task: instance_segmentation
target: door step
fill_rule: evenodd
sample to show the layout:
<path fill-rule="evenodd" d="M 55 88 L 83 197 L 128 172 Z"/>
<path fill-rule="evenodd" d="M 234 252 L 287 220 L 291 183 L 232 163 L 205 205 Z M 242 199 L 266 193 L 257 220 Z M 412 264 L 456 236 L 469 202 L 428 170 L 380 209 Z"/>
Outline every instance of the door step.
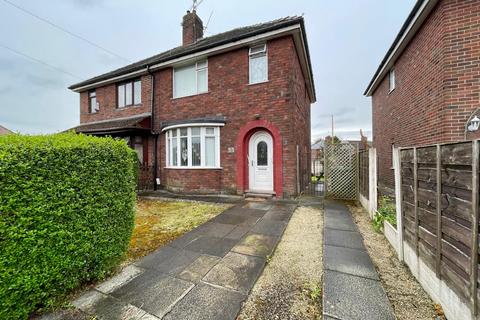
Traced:
<path fill-rule="evenodd" d="M 265 200 L 273 198 L 276 194 L 275 192 L 267 192 L 255 191 L 251 191 L 247 190 L 244 195 L 246 200 L 251 200 L 255 201 L 256 200 Z"/>

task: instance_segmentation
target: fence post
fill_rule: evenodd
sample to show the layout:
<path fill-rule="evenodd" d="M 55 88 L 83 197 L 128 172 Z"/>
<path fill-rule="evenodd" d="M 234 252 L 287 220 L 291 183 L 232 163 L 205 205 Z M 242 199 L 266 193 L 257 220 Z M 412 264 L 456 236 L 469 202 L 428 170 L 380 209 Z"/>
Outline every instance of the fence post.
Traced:
<path fill-rule="evenodd" d="M 403 242 L 403 235 L 402 202 L 402 188 L 401 165 L 401 153 L 399 148 L 394 148 L 393 152 L 394 162 L 393 160 L 394 165 L 395 183 L 395 195 L 396 213 L 397 229 L 397 233 L 398 253 L 400 261 L 404 261 Z"/>
<path fill-rule="evenodd" d="M 478 207 L 479 201 L 478 197 L 479 185 L 479 149 L 478 140 L 474 140 L 472 143 L 472 218 L 472 239 L 471 270 L 470 274 L 472 313 L 473 316 L 476 317 L 478 309 L 477 289 L 478 273 L 478 230 L 479 216 Z"/>
<path fill-rule="evenodd" d="M 359 168 L 360 170 L 359 161 L 360 156 L 359 151 L 359 146 L 357 145 L 355 149 L 356 149 L 355 152 L 356 160 L 355 158 L 356 164 L 355 162 L 356 185 L 355 200 L 359 201 L 359 189 L 360 191 L 359 182 L 360 184 L 359 177 Z"/>
<path fill-rule="evenodd" d="M 370 150 L 369 148 L 369 201 L 370 207 L 369 214 L 372 219 L 377 209 L 377 171 L 376 154 L 376 150 L 375 148 L 371 148 Z"/>
<path fill-rule="evenodd" d="M 324 147 L 324 153 L 323 151 L 324 162 L 323 166 L 324 166 L 324 189 L 324 198 L 328 198 L 328 171 L 327 156 L 328 148 L 328 144 L 325 140 Z"/>
<path fill-rule="evenodd" d="M 436 149 L 436 180 L 437 184 L 436 197 L 437 228 L 436 259 L 436 276 L 441 280 L 441 267 L 442 235 L 442 215 L 441 202 L 442 182 L 441 175 L 442 177 L 441 170 L 441 146 L 437 144 Z"/>
<path fill-rule="evenodd" d="M 296 178 L 297 195 L 299 195 L 301 191 L 300 188 L 300 173 L 299 152 L 299 145 L 296 145 L 296 172 L 297 180 Z"/>
<path fill-rule="evenodd" d="M 413 153 L 414 159 L 414 202 L 415 232 L 415 249 L 416 255 L 418 258 L 419 254 L 419 247 L 418 245 L 419 231 L 418 204 L 418 164 L 417 153 L 417 149 L 415 146 L 413 149 L 414 155 Z"/>

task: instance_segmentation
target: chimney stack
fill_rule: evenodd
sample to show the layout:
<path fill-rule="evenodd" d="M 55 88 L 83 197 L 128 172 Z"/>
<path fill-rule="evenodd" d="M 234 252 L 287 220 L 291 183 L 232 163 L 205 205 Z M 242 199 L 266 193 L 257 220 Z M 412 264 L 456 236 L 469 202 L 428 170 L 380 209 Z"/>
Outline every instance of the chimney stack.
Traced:
<path fill-rule="evenodd" d="M 203 37 L 203 23 L 197 14 L 195 10 L 191 11 L 193 12 L 187 11 L 186 15 L 184 15 L 182 23 L 183 31 L 183 46 L 193 44 Z"/>

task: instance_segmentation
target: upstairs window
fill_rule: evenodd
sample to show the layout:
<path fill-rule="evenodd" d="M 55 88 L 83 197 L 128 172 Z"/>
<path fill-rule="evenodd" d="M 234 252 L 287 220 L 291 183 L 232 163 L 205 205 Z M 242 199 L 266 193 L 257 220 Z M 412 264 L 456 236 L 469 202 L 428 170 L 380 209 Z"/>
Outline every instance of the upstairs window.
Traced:
<path fill-rule="evenodd" d="M 89 102 L 89 112 L 92 113 L 96 113 L 99 109 L 98 102 L 97 104 L 96 91 L 94 90 L 88 92 Z"/>
<path fill-rule="evenodd" d="M 176 98 L 198 94 L 208 92 L 208 60 L 203 60 L 187 66 L 175 68 L 173 74 L 173 97 Z"/>
<path fill-rule="evenodd" d="M 141 80 L 135 80 L 133 81 L 127 82 L 117 85 L 117 107 L 120 108 L 141 104 Z"/>
<path fill-rule="evenodd" d="M 389 93 L 393 91 L 395 88 L 395 70 L 393 69 L 392 68 L 389 72 Z"/>
<path fill-rule="evenodd" d="M 249 83 L 252 84 L 268 81 L 268 69 L 267 52 L 267 48 L 266 44 L 265 44 L 249 48 Z"/>
<path fill-rule="evenodd" d="M 166 151 L 167 167 L 173 168 L 177 167 L 190 168 L 218 168 L 220 164 L 220 127 L 205 127 L 195 126 L 193 127 L 184 127 L 171 129 L 166 132 Z"/>

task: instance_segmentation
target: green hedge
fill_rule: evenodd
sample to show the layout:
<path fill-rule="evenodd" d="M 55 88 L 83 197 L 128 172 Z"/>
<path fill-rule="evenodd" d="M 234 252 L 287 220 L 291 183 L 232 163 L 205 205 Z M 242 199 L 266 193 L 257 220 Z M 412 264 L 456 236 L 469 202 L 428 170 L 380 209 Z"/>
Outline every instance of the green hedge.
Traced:
<path fill-rule="evenodd" d="M 134 161 L 133 152 L 124 142 L 108 138 L 98 138 L 68 133 L 56 135 L 36 136 L 11 135 L 0 137 L 0 319 L 24 319 L 37 308 L 48 307 L 57 299 L 83 283 L 102 278 L 122 260 L 127 249 L 133 228 L 135 196 Z"/>

